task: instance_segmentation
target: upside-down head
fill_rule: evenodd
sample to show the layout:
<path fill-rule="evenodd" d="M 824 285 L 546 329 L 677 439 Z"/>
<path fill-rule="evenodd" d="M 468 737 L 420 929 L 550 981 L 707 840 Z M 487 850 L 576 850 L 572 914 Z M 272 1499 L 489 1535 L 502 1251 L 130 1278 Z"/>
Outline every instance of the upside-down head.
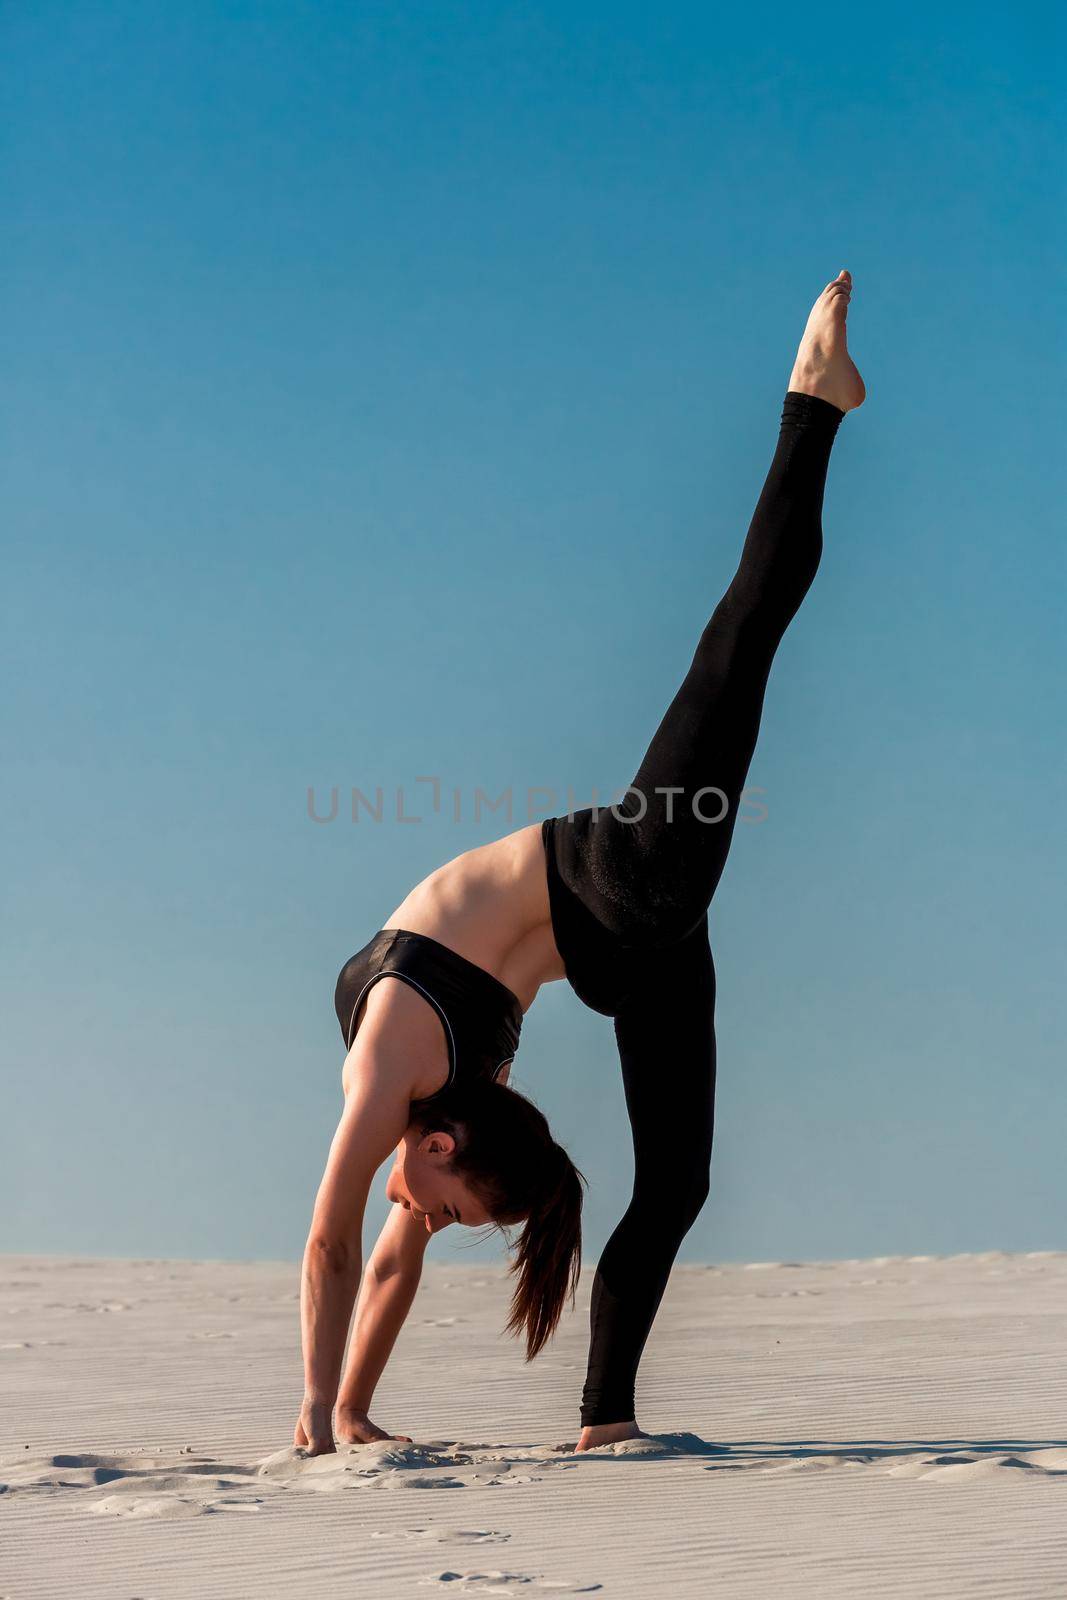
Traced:
<path fill-rule="evenodd" d="M 582 1189 L 585 1180 L 551 1132 L 544 1114 L 524 1095 L 512 1087 L 485 1080 L 444 1091 L 430 1102 L 413 1102 L 411 1122 L 385 1192 L 391 1200 L 412 1200 L 429 1213 L 439 1204 L 441 1216 L 474 1226 L 495 1225 L 504 1235 L 513 1254 L 508 1270 L 517 1278 L 505 1331 L 525 1336 L 527 1361 L 538 1354 L 556 1329 L 568 1296 L 573 1301 L 580 1273 Z M 522 1224 L 517 1239 L 507 1232 Z"/>

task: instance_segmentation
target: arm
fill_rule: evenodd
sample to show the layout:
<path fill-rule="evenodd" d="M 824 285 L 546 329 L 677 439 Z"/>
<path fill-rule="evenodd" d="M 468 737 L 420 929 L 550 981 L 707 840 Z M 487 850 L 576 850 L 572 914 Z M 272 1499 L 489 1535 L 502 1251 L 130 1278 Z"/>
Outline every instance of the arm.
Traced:
<path fill-rule="evenodd" d="M 360 1442 L 397 1436 L 387 1434 L 370 1420 L 369 1409 L 378 1384 L 417 1293 L 430 1233 L 411 1212 L 398 1205 L 391 1208 L 364 1274 L 355 1308 L 348 1357 L 338 1393 L 335 1418 L 338 1439 L 344 1442 Z M 513 1064 L 508 1061 L 497 1075 L 497 1082 L 507 1084 Z"/>
<path fill-rule="evenodd" d="M 362 1269 L 361 1229 L 366 1200 L 374 1174 L 402 1138 L 409 1122 L 410 1100 L 401 1075 L 370 1058 L 352 1076 L 345 1107 L 332 1142 L 326 1168 L 317 1195 L 303 1262 L 301 1285 L 301 1319 L 306 1393 L 294 1439 L 317 1454 L 333 1450 L 331 1419 L 352 1308 Z"/>
<path fill-rule="evenodd" d="M 370 1422 L 368 1412 L 378 1383 L 416 1295 L 430 1233 L 404 1206 L 392 1206 L 365 1271 L 356 1306 L 349 1353 L 338 1396 L 336 1426 L 339 1441 L 356 1442 L 390 1436 Z"/>

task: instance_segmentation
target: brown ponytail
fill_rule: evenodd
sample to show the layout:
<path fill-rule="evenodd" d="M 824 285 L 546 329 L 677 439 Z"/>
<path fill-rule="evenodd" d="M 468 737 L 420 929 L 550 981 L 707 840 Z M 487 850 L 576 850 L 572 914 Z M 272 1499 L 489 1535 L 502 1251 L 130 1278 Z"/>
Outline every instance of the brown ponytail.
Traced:
<path fill-rule="evenodd" d="M 561 1146 L 553 1142 L 545 1163 L 545 1197 L 529 1215 L 508 1270 L 517 1277 L 506 1331 L 519 1335 L 525 1330 L 527 1362 L 535 1357 L 555 1331 L 568 1296 L 573 1304 L 580 1274 L 581 1244 L 582 1177 Z"/>
<path fill-rule="evenodd" d="M 582 1188 L 585 1179 L 555 1139 L 542 1112 L 518 1090 L 485 1079 L 440 1094 L 430 1103 L 414 1102 L 411 1120 L 425 1132 L 447 1131 L 457 1140 L 451 1167 L 477 1195 L 501 1230 L 526 1223 L 516 1244 L 505 1236 L 514 1256 L 507 1270 L 517 1278 L 505 1331 L 525 1336 L 527 1361 L 534 1359 L 554 1333 L 569 1295 L 573 1304 L 580 1275 Z"/>

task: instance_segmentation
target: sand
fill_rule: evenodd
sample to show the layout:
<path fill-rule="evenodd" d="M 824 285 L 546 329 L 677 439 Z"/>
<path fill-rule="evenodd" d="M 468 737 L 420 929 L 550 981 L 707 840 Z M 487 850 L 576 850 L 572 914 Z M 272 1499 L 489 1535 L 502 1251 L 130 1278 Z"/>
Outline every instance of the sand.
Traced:
<path fill-rule="evenodd" d="M 0 1258 L 0 1597 L 28 1597 L 345 1596 L 658 1596 L 756 1600 L 881 1596 L 1065 1597 L 1067 1582 L 1067 1254 L 966 1256 L 676 1269 L 642 1369 L 639 1417 L 654 1438 L 575 1457 L 589 1278 L 551 1349 L 530 1367 L 501 1331 L 507 1297 L 503 1266 L 431 1265 L 372 1414 L 416 1443 L 367 1445 L 314 1461 L 288 1448 L 300 1393 L 295 1265 Z"/>

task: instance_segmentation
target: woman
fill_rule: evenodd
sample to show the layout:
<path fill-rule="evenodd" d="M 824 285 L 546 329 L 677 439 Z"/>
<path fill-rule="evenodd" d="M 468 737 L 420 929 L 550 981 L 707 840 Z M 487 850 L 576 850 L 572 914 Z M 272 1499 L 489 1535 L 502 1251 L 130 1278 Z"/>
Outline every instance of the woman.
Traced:
<path fill-rule="evenodd" d="M 525 1013 L 543 984 L 566 977 L 585 1004 L 614 1019 L 635 1156 L 633 1199 L 598 1263 L 592 1291 L 590 1353 L 582 1402 L 580 1450 L 640 1435 L 633 1402 L 637 1367 L 677 1251 L 707 1197 L 715 1083 L 714 975 L 705 917 L 726 859 L 775 650 L 814 577 L 822 551 L 821 506 L 830 453 L 841 417 L 864 401 L 865 388 L 845 346 L 851 275 L 842 270 L 812 308 L 790 377 L 776 449 L 735 575 L 699 641 L 693 662 L 621 803 L 553 818 L 461 855 L 420 883 L 340 974 L 335 1004 L 348 1052 L 343 1073 L 345 1104 L 316 1201 L 303 1267 L 301 1303 L 306 1388 L 294 1442 L 320 1454 L 342 1442 L 389 1438 L 367 1415 L 373 1392 L 415 1294 L 428 1238 L 445 1226 L 523 1225 L 509 1270 L 517 1276 L 507 1330 L 524 1334 L 527 1360 L 544 1347 L 576 1286 L 580 1262 L 582 1179 L 532 1103 L 505 1083 Z M 360 1231 L 371 1180 L 394 1151 L 386 1192 L 393 1209 L 363 1274 Z M 342 1361 L 357 1288 L 350 1352 L 342 1374 Z"/>

